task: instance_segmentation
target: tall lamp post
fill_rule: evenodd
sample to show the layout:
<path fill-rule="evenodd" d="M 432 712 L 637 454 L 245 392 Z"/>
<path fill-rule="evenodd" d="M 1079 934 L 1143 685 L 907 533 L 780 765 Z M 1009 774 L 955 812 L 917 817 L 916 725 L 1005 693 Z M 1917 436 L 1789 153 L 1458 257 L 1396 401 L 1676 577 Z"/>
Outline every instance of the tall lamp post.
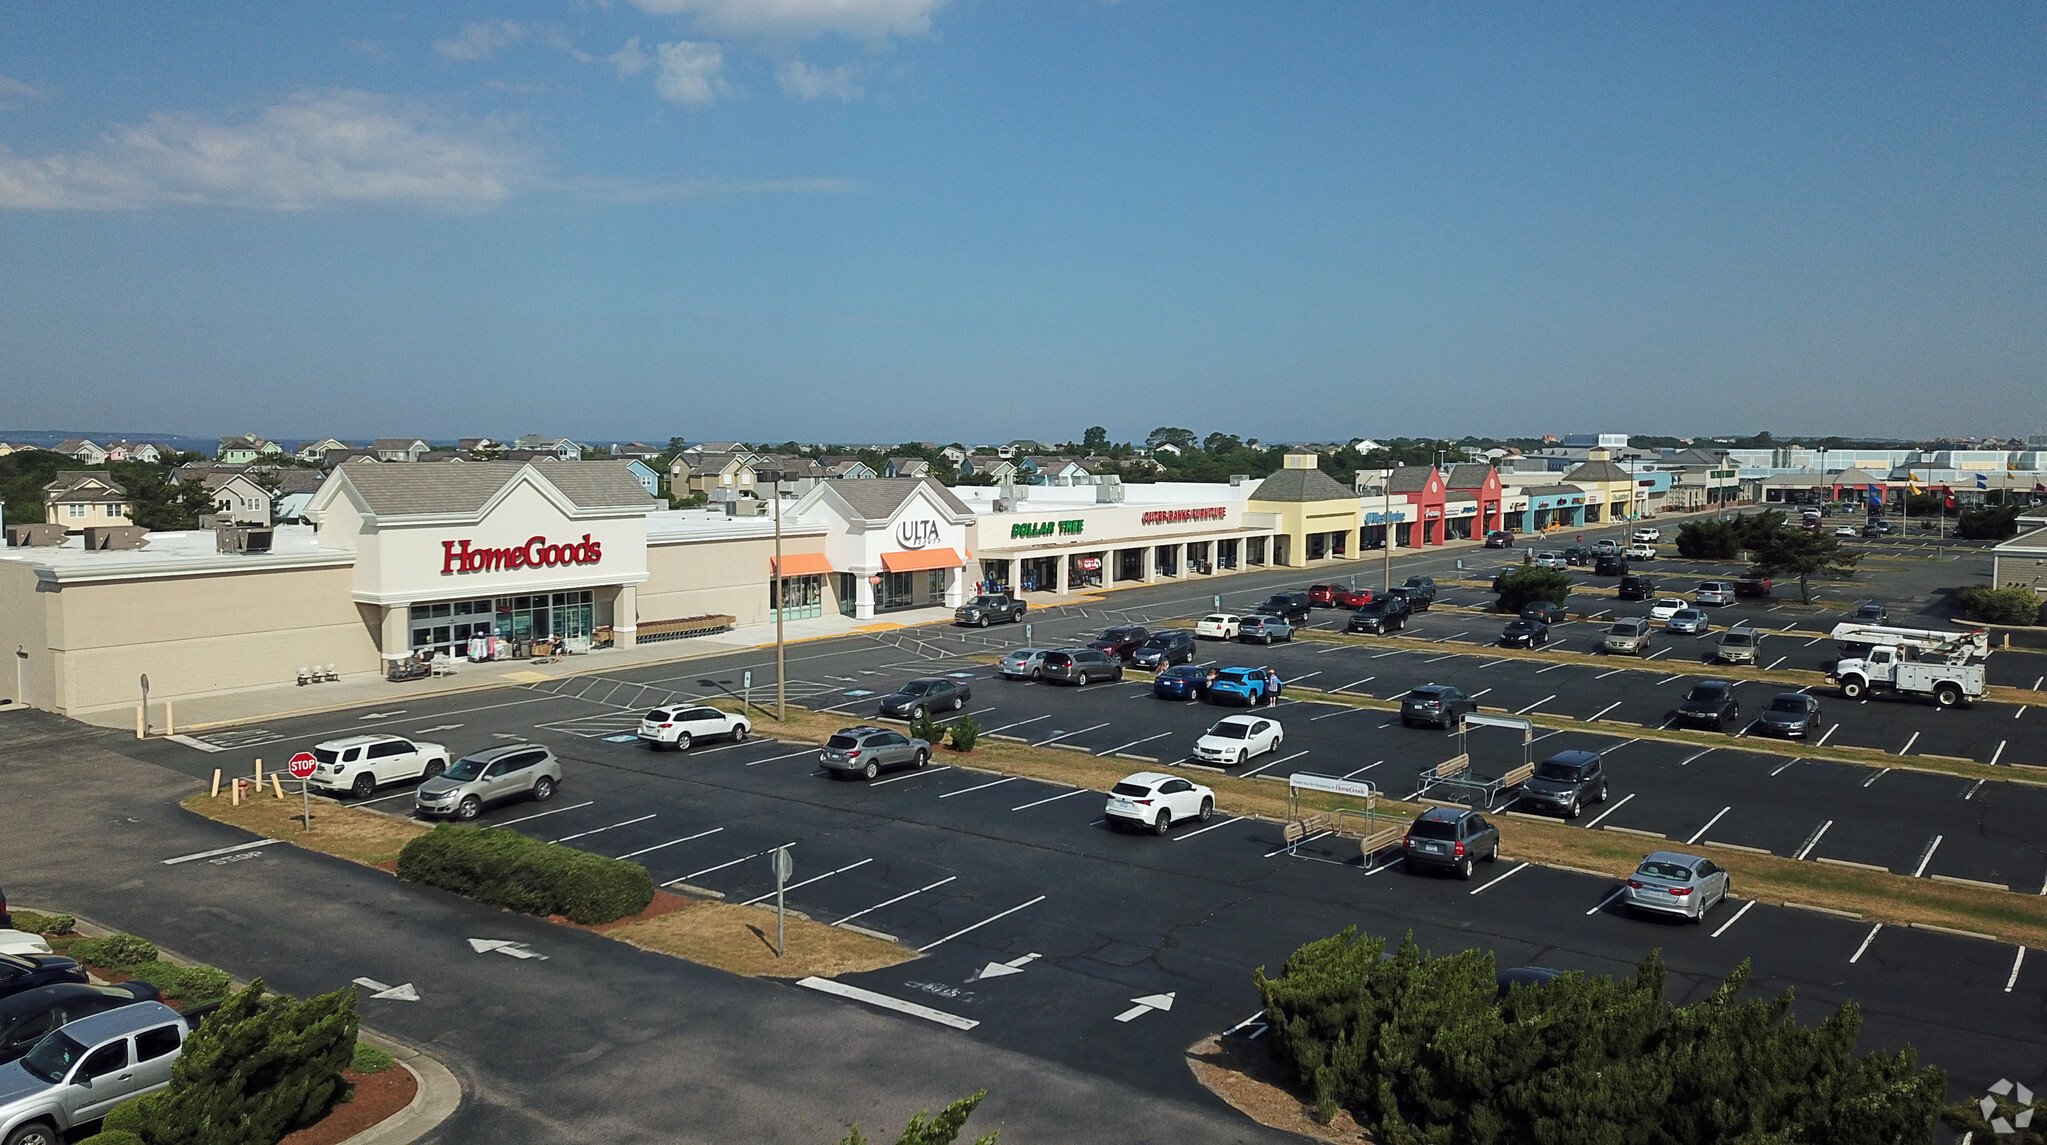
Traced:
<path fill-rule="evenodd" d="M 1390 467 L 1382 483 L 1382 520 L 1384 528 L 1383 563 L 1384 582 L 1382 587 L 1385 593 L 1390 594 L 1391 582 L 1391 555 L 1393 543 L 1394 529 L 1390 507 L 1390 484 L 1393 471 Z"/>
<path fill-rule="evenodd" d="M 755 470 L 756 482 L 764 480 L 770 484 L 773 498 L 774 546 L 772 577 L 772 599 L 775 611 L 776 688 L 777 722 L 786 723 L 785 640 L 784 616 L 786 611 L 786 579 L 782 574 L 783 557 L 779 482 L 785 474 L 778 467 Z"/>

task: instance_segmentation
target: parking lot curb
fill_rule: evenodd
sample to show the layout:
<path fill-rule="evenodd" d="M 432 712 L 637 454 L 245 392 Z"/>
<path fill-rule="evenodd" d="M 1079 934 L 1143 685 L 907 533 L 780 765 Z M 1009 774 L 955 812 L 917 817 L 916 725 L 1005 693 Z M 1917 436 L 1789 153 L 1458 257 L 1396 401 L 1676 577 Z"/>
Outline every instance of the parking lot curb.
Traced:
<path fill-rule="evenodd" d="M 1665 833 L 1646 830 L 1612 826 L 1604 826 L 1598 829 L 1603 831 L 1626 834 L 1636 836 L 1659 839 L 1667 839 L 1668 837 Z"/>
<path fill-rule="evenodd" d="M 1059 750 L 1073 751 L 1093 755 L 1092 749 L 1081 745 L 1066 743 L 1051 743 L 1044 746 Z"/>
<path fill-rule="evenodd" d="M 1814 857 L 1814 862 L 1835 866 L 1866 870 L 1889 874 L 1894 872 L 1890 868 L 1879 865 L 1825 857 Z"/>
<path fill-rule="evenodd" d="M 1549 869 L 1565 871 L 1610 880 L 1618 877 L 1607 872 L 1565 864 L 1555 863 L 1539 863 Z"/>
<path fill-rule="evenodd" d="M 897 936 L 851 923 L 843 923 L 832 924 L 842 929 L 868 937 L 894 944 L 900 941 Z"/>
<path fill-rule="evenodd" d="M 1736 851 L 1761 855 L 1775 855 L 1772 851 L 1762 848 L 1718 842 L 1711 840 L 1705 840 L 1702 845 Z"/>
<path fill-rule="evenodd" d="M 693 897 L 719 900 L 723 900 L 726 896 L 724 892 L 696 886 L 685 883 L 677 882 L 664 885 L 664 889 L 671 889 Z"/>
<path fill-rule="evenodd" d="M 1785 908 L 1802 910 L 1857 921 L 1863 921 L 1863 915 L 1859 913 L 1790 901 L 1785 901 L 1780 904 Z"/>
<path fill-rule="evenodd" d="M 1018 743 L 1028 743 L 1029 741 L 1024 737 L 1001 734 L 988 734 L 986 738 L 1005 742 Z"/>
<path fill-rule="evenodd" d="M 1974 887 L 2008 892 L 2012 889 L 2006 884 L 1939 874 L 1929 876 L 1932 880 L 1944 883 Z"/>
<path fill-rule="evenodd" d="M 1995 936 L 1985 933 L 1921 922 L 1913 922 L 1905 924 L 1912 928 L 1931 931 L 1953 936 L 1965 937 L 1995 942 L 2002 941 Z"/>
<path fill-rule="evenodd" d="M 357 1037 L 392 1055 L 399 1065 L 413 1075 L 418 1084 L 414 1098 L 404 1109 L 381 1122 L 345 1139 L 342 1145 L 406 1145 L 423 1137 L 438 1127 L 459 1108 L 462 1095 L 461 1083 L 443 1063 L 408 1044 L 359 1026 Z"/>

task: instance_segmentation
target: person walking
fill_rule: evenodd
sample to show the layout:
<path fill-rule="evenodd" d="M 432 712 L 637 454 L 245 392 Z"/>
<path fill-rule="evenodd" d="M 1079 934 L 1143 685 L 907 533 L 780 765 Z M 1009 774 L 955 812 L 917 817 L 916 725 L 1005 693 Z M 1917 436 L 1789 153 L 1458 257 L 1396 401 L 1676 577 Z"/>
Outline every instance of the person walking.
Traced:
<path fill-rule="evenodd" d="M 1268 667 L 1265 671 L 1264 687 L 1266 707 L 1276 707 L 1281 683 L 1276 671 Z"/>

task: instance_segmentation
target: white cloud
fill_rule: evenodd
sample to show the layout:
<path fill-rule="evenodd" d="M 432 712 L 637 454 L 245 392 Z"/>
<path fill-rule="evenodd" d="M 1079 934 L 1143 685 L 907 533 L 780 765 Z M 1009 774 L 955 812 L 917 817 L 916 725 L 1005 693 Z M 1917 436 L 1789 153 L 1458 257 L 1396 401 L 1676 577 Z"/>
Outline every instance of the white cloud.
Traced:
<path fill-rule="evenodd" d="M 498 50 L 518 43 L 526 37 L 528 31 L 523 25 L 499 19 L 466 23 L 455 37 L 435 42 L 434 47 L 437 52 L 452 59 L 467 61 L 487 59 Z"/>
<path fill-rule="evenodd" d="M 844 102 L 860 98 L 865 92 L 858 82 L 858 70 L 851 64 L 843 64 L 829 69 L 797 60 L 790 60 L 777 68 L 777 79 L 785 93 L 794 98 L 806 101 L 828 96 Z"/>
<path fill-rule="evenodd" d="M 639 37 L 635 36 L 628 39 L 619 51 L 606 57 L 606 61 L 614 66 L 621 78 L 629 77 L 644 69 L 652 61 L 652 57 L 642 49 Z"/>
<path fill-rule="evenodd" d="M 0 110 L 8 110 L 18 106 L 21 99 L 43 99 L 43 93 L 33 85 L 0 74 Z"/>
<path fill-rule="evenodd" d="M 177 204 L 287 211 L 356 206 L 398 206 L 457 211 L 489 210 L 518 191 L 542 183 L 530 152 L 498 122 L 456 122 L 370 92 L 303 92 L 234 123 L 191 113 L 156 113 L 139 125 L 117 127 L 78 152 L 36 158 L 20 157 L 0 146 L 0 209 L 128 209 Z"/>
<path fill-rule="evenodd" d="M 893 35 L 920 35 L 929 30 L 932 14 L 948 0 L 632 0 L 641 10 L 660 15 L 690 15 L 711 30 L 734 35 L 780 37 L 807 37 L 834 31 L 855 38 L 878 40 Z"/>
<path fill-rule="evenodd" d="M 732 87 L 723 76 L 724 56 L 721 45 L 707 42 L 678 41 L 658 44 L 657 49 L 658 65 L 655 86 L 662 98 L 690 106 L 701 106 L 732 93 Z"/>

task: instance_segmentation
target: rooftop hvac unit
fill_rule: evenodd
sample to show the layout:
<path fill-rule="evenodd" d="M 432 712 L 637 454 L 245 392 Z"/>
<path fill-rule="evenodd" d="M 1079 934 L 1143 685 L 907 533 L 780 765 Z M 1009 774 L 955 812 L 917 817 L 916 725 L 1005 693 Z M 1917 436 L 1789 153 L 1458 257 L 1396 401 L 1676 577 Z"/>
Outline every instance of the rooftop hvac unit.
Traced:
<path fill-rule="evenodd" d="M 67 535 L 67 528 L 60 524 L 21 524 L 7 527 L 7 544 L 12 547 L 53 547 L 61 545 Z"/>
<path fill-rule="evenodd" d="M 1234 488 L 1242 486 L 1250 480 L 1249 474 L 1232 474 L 1229 478 L 1229 485 Z"/>
<path fill-rule="evenodd" d="M 147 530 L 139 526 L 126 525 L 122 526 L 92 526 L 84 529 L 84 547 L 89 550 L 137 550 L 148 546 Z"/>
<path fill-rule="evenodd" d="M 217 551 L 225 553 L 253 553 L 270 552 L 273 546 L 274 529 L 260 526 L 229 526 L 216 529 Z"/>
<path fill-rule="evenodd" d="M 1097 503 L 1109 504 L 1122 503 L 1125 499 L 1125 490 L 1119 477 L 1111 476 L 1100 480 L 1095 487 Z"/>

